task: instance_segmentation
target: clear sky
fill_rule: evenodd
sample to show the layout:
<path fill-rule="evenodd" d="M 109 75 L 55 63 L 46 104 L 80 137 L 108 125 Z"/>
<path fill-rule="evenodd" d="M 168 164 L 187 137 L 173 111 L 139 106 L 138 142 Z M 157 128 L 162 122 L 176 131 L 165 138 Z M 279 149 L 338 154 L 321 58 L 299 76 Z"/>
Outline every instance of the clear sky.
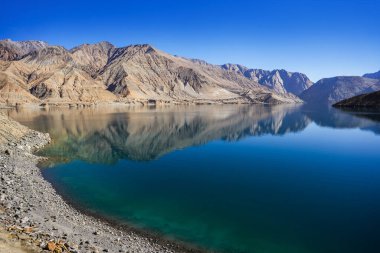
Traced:
<path fill-rule="evenodd" d="M 73 1 L 25 1 L 11 0 L 1 2 L 0 29 L 0 37 L 16 40 L 43 40 L 49 43 L 62 45 L 68 48 L 84 43 L 91 43 L 106 40 L 117 46 L 133 44 L 148 43 L 166 52 L 187 57 L 203 59 L 214 64 L 237 63 L 253 68 L 273 69 L 279 68 L 306 73 L 314 82 L 323 77 L 342 75 L 359 75 L 380 70 L 380 0 L 265 0 L 260 1 L 236 0 L 227 1 L 173 0 L 117 1 L 113 0 Z"/>

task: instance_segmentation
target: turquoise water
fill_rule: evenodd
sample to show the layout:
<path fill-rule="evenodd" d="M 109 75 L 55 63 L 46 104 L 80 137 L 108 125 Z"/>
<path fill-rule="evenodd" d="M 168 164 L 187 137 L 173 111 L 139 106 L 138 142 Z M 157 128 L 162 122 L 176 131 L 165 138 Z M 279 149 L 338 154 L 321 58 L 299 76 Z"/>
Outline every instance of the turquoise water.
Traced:
<path fill-rule="evenodd" d="M 210 250 L 220 252 L 294 253 L 301 252 L 379 252 L 380 205 L 380 131 L 379 112 L 344 112 L 333 109 L 315 109 L 302 106 L 280 106 L 274 107 L 252 106 L 206 106 L 201 107 L 178 107 L 162 109 L 111 109 L 102 111 L 97 109 L 34 111 L 11 111 L 10 115 L 25 124 L 38 130 L 50 132 L 54 142 L 41 153 L 52 157 L 42 173 L 60 192 L 85 209 L 123 224 L 129 224 Z"/>

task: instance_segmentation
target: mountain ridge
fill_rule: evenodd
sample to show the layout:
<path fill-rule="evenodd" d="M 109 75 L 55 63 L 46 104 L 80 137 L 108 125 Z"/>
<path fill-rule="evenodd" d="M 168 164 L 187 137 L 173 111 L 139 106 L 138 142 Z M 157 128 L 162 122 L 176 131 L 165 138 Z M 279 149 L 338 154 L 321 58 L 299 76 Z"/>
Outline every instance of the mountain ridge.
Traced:
<path fill-rule="evenodd" d="M 61 46 L 52 46 L 45 42 L 37 41 L 24 41 L 20 42 L 3 39 L 0 43 L 0 73 L 2 77 L 0 84 L 0 102 L 10 104 L 25 103 L 25 101 L 47 103 L 93 103 L 97 101 L 117 101 L 122 102 L 155 100 L 159 101 L 181 103 L 297 103 L 302 102 L 297 96 L 289 92 L 285 88 L 275 89 L 275 85 L 264 85 L 254 79 L 233 71 L 226 70 L 222 66 L 210 64 L 201 60 L 190 60 L 183 57 L 174 56 L 160 50 L 148 44 L 132 45 L 124 47 L 117 47 L 106 41 L 93 44 L 83 44 L 68 50 Z M 12 87 L 4 96 L 3 87 Z M 303 84 L 294 83 L 300 86 L 304 88 Z M 310 82 L 306 76 L 305 82 Z M 32 94 L 32 98 L 25 93 Z M 13 68 L 8 67 L 14 63 Z"/>
<path fill-rule="evenodd" d="M 306 102 L 311 104 L 330 105 L 345 99 L 358 95 L 375 91 L 380 90 L 380 80 L 368 78 L 357 76 L 339 76 L 335 77 L 329 78 L 324 78 L 320 80 L 313 85 L 311 87 L 300 94 L 300 98 Z"/>

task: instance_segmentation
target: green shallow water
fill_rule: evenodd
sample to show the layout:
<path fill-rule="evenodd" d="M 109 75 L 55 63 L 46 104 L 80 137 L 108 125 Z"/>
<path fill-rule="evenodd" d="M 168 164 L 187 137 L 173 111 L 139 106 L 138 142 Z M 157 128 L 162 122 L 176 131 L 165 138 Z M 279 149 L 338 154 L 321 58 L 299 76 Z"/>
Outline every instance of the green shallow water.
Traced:
<path fill-rule="evenodd" d="M 175 107 L 164 109 L 100 109 L 33 111 L 11 111 L 10 115 L 25 124 L 38 130 L 49 132 L 55 141 L 41 152 L 51 158 L 42 173 L 60 192 L 85 209 L 123 224 L 129 224 L 210 250 L 220 252 L 255 252 L 259 253 L 284 252 L 379 252 L 380 201 L 380 125 L 377 112 L 361 112 L 349 113 L 331 109 L 315 109 L 302 106 L 295 107 L 287 106 L 268 107 L 258 106 L 207 106 L 203 107 Z"/>

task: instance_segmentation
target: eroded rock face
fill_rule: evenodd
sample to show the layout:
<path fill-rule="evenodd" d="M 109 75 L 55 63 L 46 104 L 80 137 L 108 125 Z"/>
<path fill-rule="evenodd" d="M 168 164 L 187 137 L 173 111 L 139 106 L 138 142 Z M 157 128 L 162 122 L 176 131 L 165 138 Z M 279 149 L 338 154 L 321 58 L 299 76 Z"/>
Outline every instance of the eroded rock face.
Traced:
<path fill-rule="evenodd" d="M 238 73 L 245 76 L 247 78 L 255 81 L 262 85 L 267 87 L 279 93 L 291 93 L 298 96 L 305 90 L 312 86 L 313 82 L 304 74 L 296 72 L 289 72 L 285 70 L 276 70 L 270 71 L 259 69 L 249 69 L 241 65 L 233 64 L 227 64 L 220 66 L 224 69 Z"/>
<path fill-rule="evenodd" d="M 0 103 L 4 103 L 11 98 L 13 103 L 20 103 L 40 101 L 46 103 L 93 103 L 101 101 L 147 101 L 151 99 L 158 101 L 182 103 L 281 103 L 289 103 L 302 102 L 294 94 L 308 86 L 310 80 L 301 74 L 282 71 L 274 72 L 271 78 L 267 72 L 255 73 L 239 65 L 229 65 L 221 66 L 209 64 L 200 60 L 193 60 L 171 55 L 154 48 L 149 45 L 136 45 L 118 48 L 107 42 L 102 42 L 95 44 L 84 44 L 69 50 L 59 46 L 50 46 L 46 43 L 37 41 L 17 42 L 3 39 L 0 43 L 0 64 L 0 76 L 2 81 L 0 88 Z M 16 87 L 5 95 L 1 87 Z"/>
<path fill-rule="evenodd" d="M 42 41 L 13 41 L 9 39 L 5 39 L 7 40 L 1 40 L 0 43 L 0 60 L 16 60 L 20 59 L 24 56 L 32 52 L 40 50 L 48 46 L 48 44 Z"/>
<path fill-rule="evenodd" d="M 113 54 L 116 49 L 111 43 L 107 42 L 101 42 L 96 44 L 84 44 L 74 48 L 70 50 L 71 54 L 75 61 L 85 72 L 89 73 L 92 77 L 96 77 L 99 71 L 107 64 L 108 60 Z"/>

